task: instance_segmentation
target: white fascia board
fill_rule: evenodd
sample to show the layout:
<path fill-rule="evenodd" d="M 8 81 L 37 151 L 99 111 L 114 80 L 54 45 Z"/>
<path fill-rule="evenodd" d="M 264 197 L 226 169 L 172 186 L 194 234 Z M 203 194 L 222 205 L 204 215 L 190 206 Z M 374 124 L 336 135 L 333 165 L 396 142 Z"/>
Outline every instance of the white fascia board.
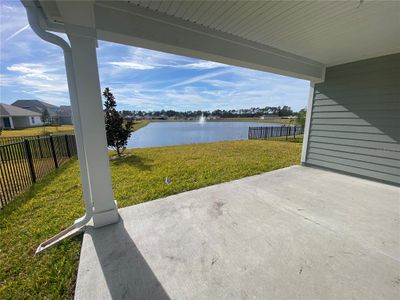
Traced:
<path fill-rule="evenodd" d="M 96 1 L 95 8 L 95 20 L 98 39 L 161 51 L 208 60 L 290 76 L 315 82 L 322 81 L 325 67 L 323 64 L 288 52 L 217 31 L 173 17 L 123 2 L 115 1 Z"/>

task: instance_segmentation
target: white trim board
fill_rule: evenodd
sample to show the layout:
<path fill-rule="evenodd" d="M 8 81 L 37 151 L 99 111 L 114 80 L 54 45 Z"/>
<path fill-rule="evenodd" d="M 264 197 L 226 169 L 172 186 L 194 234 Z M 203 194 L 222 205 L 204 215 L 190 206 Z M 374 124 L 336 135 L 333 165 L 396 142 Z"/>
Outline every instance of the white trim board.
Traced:
<path fill-rule="evenodd" d="M 301 158 L 301 162 L 304 163 L 306 162 L 308 147 L 309 134 L 310 130 L 312 111 L 313 107 L 314 89 L 314 83 L 310 83 L 309 95 L 308 100 L 306 118 L 305 127 L 304 131 L 302 149 Z"/>

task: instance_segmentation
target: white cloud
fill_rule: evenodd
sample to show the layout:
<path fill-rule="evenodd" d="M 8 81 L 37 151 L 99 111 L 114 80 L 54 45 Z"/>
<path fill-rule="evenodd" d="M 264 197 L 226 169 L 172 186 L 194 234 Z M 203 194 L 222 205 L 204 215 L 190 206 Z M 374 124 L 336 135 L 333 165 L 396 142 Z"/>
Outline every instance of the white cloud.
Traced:
<path fill-rule="evenodd" d="M 115 67 L 122 69 L 151 70 L 149 69 L 164 68 L 189 69 L 192 70 L 206 70 L 224 67 L 228 67 L 226 65 L 214 62 L 206 61 L 201 61 L 190 63 L 180 63 L 179 61 L 175 61 L 167 60 L 169 61 L 153 60 L 148 59 L 143 61 L 138 59 L 132 59 L 134 60 L 116 61 L 108 62 Z"/>
<path fill-rule="evenodd" d="M 220 63 L 209 61 L 198 61 L 198 62 L 187 64 L 177 66 L 180 68 L 204 70 L 218 68 L 222 67 L 226 67 L 228 66 Z"/>
<path fill-rule="evenodd" d="M 230 81 L 218 79 L 205 79 L 207 80 L 203 80 L 203 84 L 204 83 L 216 88 L 229 88 L 236 87 L 237 85 L 236 81 Z"/>
<path fill-rule="evenodd" d="M 228 73 L 232 71 L 229 69 L 219 71 L 211 72 L 201 75 L 193 77 L 178 83 L 172 85 L 169 87 L 176 87 L 193 84 L 199 82 L 216 77 L 222 75 L 223 75 Z"/>
<path fill-rule="evenodd" d="M 145 70 L 154 69 L 155 67 L 153 66 L 140 63 L 131 61 L 123 61 L 119 62 L 110 62 L 108 63 L 114 66 L 119 67 L 123 69 L 128 69 Z"/>
<path fill-rule="evenodd" d="M 48 64 L 30 63 L 21 63 L 13 64 L 5 68 L 10 72 L 7 74 L 1 74 L 0 78 L 1 86 L 4 86 L 8 88 L 18 95 L 18 98 L 26 97 L 27 98 L 35 98 L 49 101 L 49 102 L 57 105 L 69 103 L 68 88 L 65 74 L 63 68 L 57 67 L 53 67 L 56 61 L 52 61 Z"/>
<path fill-rule="evenodd" d="M 17 72 L 23 74 L 24 77 L 28 77 L 47 80 L 51 81 L 54 80 L 54 76 L 50 76 L 46 74 L 52 72 L 42 64 L 26 63 L 22 63 L 20 64 L 14 64 L 8 67 L 7 68 L 8 71 Z"/>
<path fill-rule="evenodd" d="M 6 41 L 8 41 L 22 32 L 29 28 L 29 25 L 27 25 L 23 27 L 12 34 L 7 38 L 6 37 Z"/>
<path fill-rule="evenodd" d="M 122 71 L 128 69 L 145 70 L 160 68 L 192 69 L 193 70 L 206 70 L 224 67 L 228 67 L 225 65 L 220 63 L 190 58 L 167 53 L 139 48 L 133 47 L 129 50 L 129 55 L 125 57 L 120 61 L 113 61 L 109 64 Z"/>

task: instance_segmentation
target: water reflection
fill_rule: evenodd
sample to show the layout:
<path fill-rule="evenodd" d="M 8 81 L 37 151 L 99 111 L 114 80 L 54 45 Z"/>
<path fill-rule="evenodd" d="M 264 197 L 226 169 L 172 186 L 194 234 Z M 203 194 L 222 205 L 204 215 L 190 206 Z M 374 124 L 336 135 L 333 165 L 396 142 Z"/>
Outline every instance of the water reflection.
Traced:
<path fill-rule="evenodd" d="M 161 146 L 166 146 L 184 144 L 201 143 L 205 143 L 229 140 L 240 140 L 247 139 L 248 133 L 248 128 L 251 126 L 282 126 L 282 124 L 249 122 L 205 122 L 201 124 L 198 122 L 157 122 L 148 124 L 147 126 L 133 133 L 128 143 L 128 148 L 141 148 Z"/>

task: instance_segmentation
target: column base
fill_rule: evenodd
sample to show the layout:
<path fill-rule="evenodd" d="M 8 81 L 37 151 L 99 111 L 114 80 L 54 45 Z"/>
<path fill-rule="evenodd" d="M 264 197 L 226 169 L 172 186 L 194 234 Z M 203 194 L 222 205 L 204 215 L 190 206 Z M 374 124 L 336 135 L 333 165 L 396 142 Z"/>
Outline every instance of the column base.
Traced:
<path fill-rule="evenodd" d="M 119 215 L 116 200 L 115 203 L 116 204 L 114 209 L 103 212 L 98 213 L 94 213 L 92 218 L 93 220 L 93 226 L 96 228 L 116 223 L 119 221 Z"/>

